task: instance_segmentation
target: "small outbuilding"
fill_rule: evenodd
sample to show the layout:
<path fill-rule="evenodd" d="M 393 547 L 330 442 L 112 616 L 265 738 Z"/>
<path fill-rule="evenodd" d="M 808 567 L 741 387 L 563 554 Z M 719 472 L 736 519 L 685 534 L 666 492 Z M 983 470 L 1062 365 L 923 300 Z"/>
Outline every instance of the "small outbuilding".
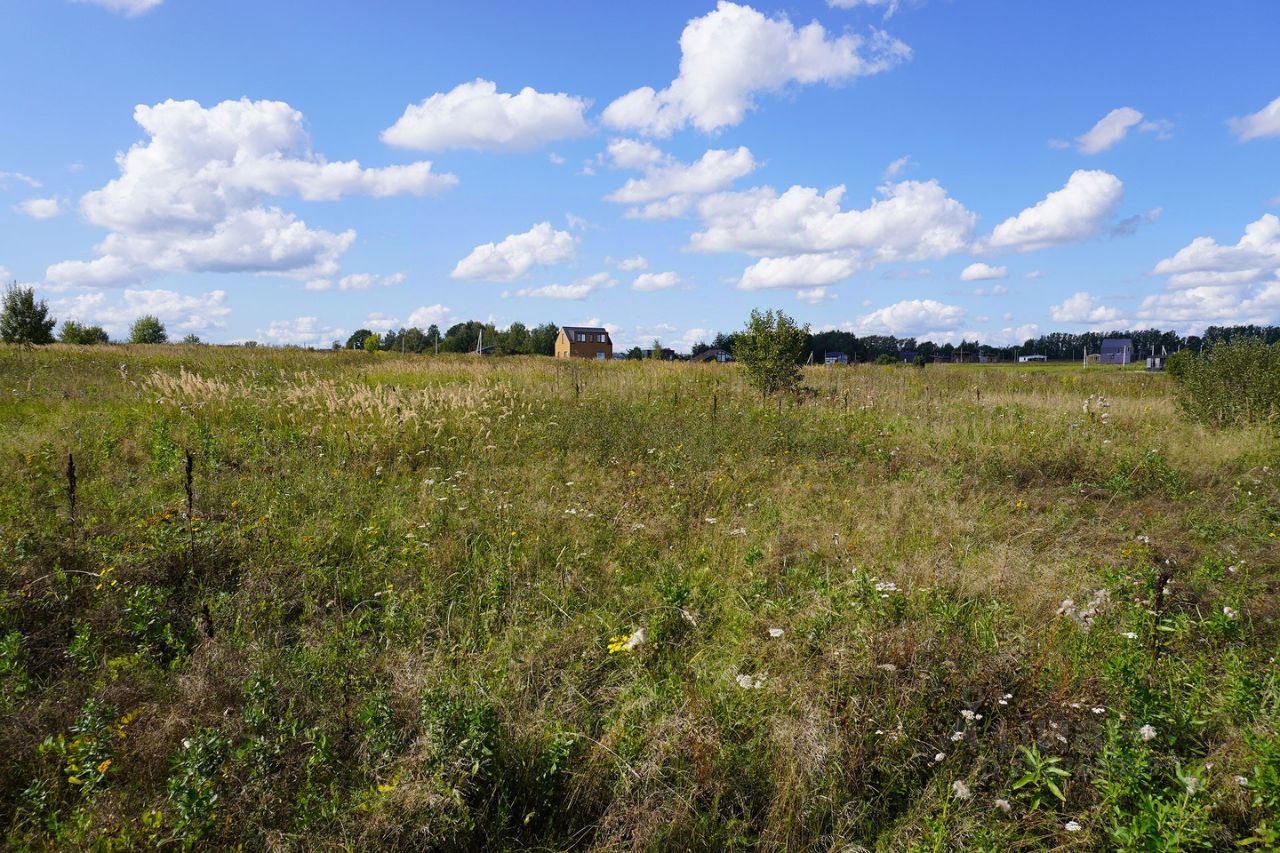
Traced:
<path fill-rule="evenodd" d="M 1030 354 L 1028 355 L 1023 355 L 1018 357 L 1018 363 L 1030 363 L 1047 362 L 1047 356 L 1040 354 Z"/>
<path fill-rule="evenodd" d="M 824 365 L 847 365 L 849 361 L 848 355 L 843 352 L 827 351 L 824 355 Z"/>
<path fill-rule="evenodd" d="M 584 327 L 566 326 L 561 328 L 555 343 L 555 358 L 584 358 L 602 360 L 611 359 L 613 354 L 612 340 L 606 329 L 599 327 Z"/>

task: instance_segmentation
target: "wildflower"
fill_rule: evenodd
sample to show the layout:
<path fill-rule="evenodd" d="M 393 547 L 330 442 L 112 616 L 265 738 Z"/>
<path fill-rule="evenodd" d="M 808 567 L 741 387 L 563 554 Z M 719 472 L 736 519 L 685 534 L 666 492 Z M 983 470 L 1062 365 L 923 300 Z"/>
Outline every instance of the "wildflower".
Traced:
<path fill-rule="evenodd" d="M 952 789 L 954 797 L 959 800 L 966 801 L 972 798 L 972 792 L 966 783 L 961 780 L 955 780 L 952 785 Z"/>
<path fill-rule="evenodd" d="M 577 515 L 577 509 L 573 508 L 569 508 L 564 511 L 564 514 L 569 515 Z"/>
<path fill-rule="evenodd" d="M 1065 830 L 1074 833 L 1082 830 L 1082 825 L 1078 821 L 1072 820 L 1063 825 Z"/>
<path fill-rule="evenodd" d="M 734 536 L 739 536 L 746 535 L 747 532 L 745 527 L 736 527 L 729 531 L 729 535 Z"/>
<path fill-rule="evenodd" d="M 1248 787 L 1248 781 L 1247 777 L 1241 775 L 1233 776 L 1233 779 L 1239 787 Z"/>
<path fill-rule="evenodd" d="M 1103 707 L 1091 707 L 1091 712 L 1096 715 L 1101 715 L 1106 713 L 1106 709 Z"/>
<path fill-rule="evenodd" d="M 982 719 L 982 715 L 978 714 L 971 710 L 965 709 L 960 712 L 960 715 L 969 723 Z"/>
<path fill-rule="evenodd" d="M 997 798 L 994 803 L 995 807 L 1000 811 L 1007 814 L 1011 811 L 1011 805 L 1008 800 L 1001 798 Z"/>
<path fill-rule="evenodd" d="M 1239 612 L 1236 610 L 1228 606 L 1223 606 L 1222 611 L 1225 617 L 1230 620 L 1236 620 L 1239 616 Z"/>
<path fill-rule="evenodd" d="M 105 774 L 108 770 L 112 764 L 112 759 L 106 759 L 100 763 L 97 767 L 98 772 L 101 774 Z"/>
<path fill-rule="evenodd" d="M 771 638 L 781 638 L 784 634 L 784 629 L 778 628 L 769 628 L 768 633 Z"/>
<path fill-rule="evenodd" d="M 1137 633 L 1129 631 L 1131 632 L 1125 632 L 1121 635 L 1126 639 L 1133 640 L 1137 639 Z"/>
<path fill-rule="evenodd" d="M 707 517 L 704 519 L 707 524 L 713 525 L 717 523 L 717 518 L 711 517 Z"/>
<path fill-rule="evenodd" d="M 875 585 L 876 591 L 883 593 L 899 591 L 897 585 L 890 581 L 877 581 Z"/>
<path fill-rule="evenodd" d="M 633 651 L 645 642 L 646 636 L 643 626 L 630 635 L 619 635 L 610 637 L 608 647 L 608 654 L 614 654 Z"/>
<path fill-rule="evenodd" d="M 1201 781 L 1198 777 L 1192 776 L 1187 776 L 1184 781 L 1185 788 L 1188 795 L 1194 795 L 1201 788 Z"/>
<path fill-rule="evenodd" d="M 962 740 L 964 736 L 963 731 L 957 730 L 950 735 L 950 740 L 953 742 L 958 742 Z"/>
<path fill-rule="evenodd" d="M 934 763 L 940 763 L 946 759 L 946 753 L 942 752 L 938 752 L 934 757 Z"/>
<path fill-rule="evenodd" d="M 745 674 L 738 674 L 736 678 L 737 685 L 744 689 L 760 689 L 763 685 L 762 677 Z"/>
<path fill-rule="evenodd" d="M 889 673 L 893 673 L 897 671 L 897 666 L 889 662 L 884 664 L 878 665 L 878 669 L 882 670 Z"/>
<path fill-rule="evenodd" d="M 1012 699 L 1012 694 L 1006 693 L 1001 696 L 997 703 L 1003 706 L 1008 704 L 1008 700 Z"/>
<path fill-rule="evenodd" d="M 1143 741 L 1149 741 L 1153 739 L 1157 736 L 1157 732 L 1155 728 L 1149 724 L 1146 724 L 1139 729 L 1139 733 Z"/>

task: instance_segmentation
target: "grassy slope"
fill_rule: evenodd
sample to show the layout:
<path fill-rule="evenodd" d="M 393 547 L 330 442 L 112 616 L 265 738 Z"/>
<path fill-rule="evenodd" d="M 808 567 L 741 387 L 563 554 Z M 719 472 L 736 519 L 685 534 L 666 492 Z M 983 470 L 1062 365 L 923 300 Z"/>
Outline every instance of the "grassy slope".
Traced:
<path fill-rule="evenodd" d="M 1280 825 L 1280 686 L 1276 674 L 1277 439 L 1258 431 L 1209 432 L 1178 417 L 1164 376 L 1108 368 L 981 366 L 812 368 L 804 376 L 815 394 L 763 406 L 734 367 L 432 358 L 168 348 L 52 349 L 0 352 L 0 563 L 0 811 L 11 846 L 212 842 L 283 848 L 412 847 L 947 849 L 1143 848 L 1149 839 L 1220 847 Z M 1032 744 L 1068 773 L 1019 786 Z M 1082 609 L 1102 589 L 1108 596 L 1091 619 L 1057 614 L 1066 597 Z M 67 513 L 66 452 L 78 467 L 77 518 Z M 195 515 L 186 518 L 185 451 L 194 458 Z M 611 654 L 609 641 L 645 629 L 644 644 Z"/>

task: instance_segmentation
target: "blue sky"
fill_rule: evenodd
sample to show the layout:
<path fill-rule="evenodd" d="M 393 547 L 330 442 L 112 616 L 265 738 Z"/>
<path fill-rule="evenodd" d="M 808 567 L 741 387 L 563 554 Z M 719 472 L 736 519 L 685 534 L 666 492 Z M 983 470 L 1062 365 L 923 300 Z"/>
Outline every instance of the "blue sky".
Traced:
<path fill-rule="evenodd" d="M 1045 331 L 1150 326 L 1188 331 L 1224 323 L 1280 321 L 1280 66 L 1273 58 L 1280 4 L 1042 3 L 984 0 L 841 0 L 782 3 L 288 3 L 176 0 L 10 0 L 5 11 L 7 85 L 0 88 L 0 273 L 37 287 L 59 318 L 101 323 L 118 336 L 139 313 L 158 313 L 172 331 L 214 340 L 323 345 L 358 328 L 478 320 L 607 324 L 618 343 L 687 344 L 739 326 L 752 307 L 780 307 L 814 327 L 1005 344 Z"/>

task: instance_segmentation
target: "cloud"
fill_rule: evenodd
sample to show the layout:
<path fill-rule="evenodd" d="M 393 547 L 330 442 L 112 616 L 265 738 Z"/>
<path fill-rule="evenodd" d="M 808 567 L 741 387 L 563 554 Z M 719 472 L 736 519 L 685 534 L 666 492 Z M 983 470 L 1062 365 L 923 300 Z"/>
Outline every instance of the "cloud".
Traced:
<path fill-rule="evenodd" d="M 535 288 L 525 288 L 517 291 L 517 295 L 523 297 L 534 297 L 569 300 L 579 300 L 585 298 L 595 291 L 615 287 L 616 281 L 607 273 L 601 272 L 576 281 L 570 284 L 553 284 Z"/>
<path fill-rule="evenodd" d="M 960 274 L 961 281 L 978 281 L 1008 278 L 1008 266 L 994 266 L 981 262 L 976 262 L 965 267 Z"/>
<path fill-rule="evenodd" d="M 1208 325 L 1274 325 L 1280 317 L 1280 281 L 1273 280 L 1256 287 L 1240 286 L 1231 287 L 1213 286 L 1196 287 L 1151 295 L 1144 299 L 1138 311 L 1138 317 L 1144 326 L 1176 329 L 1185 333 L 1201 333 Z"/>
<path fill-rule="evenodd" d="M 994 332 L 974 333 L 964 336 L 969 339 L 975 339 L 992 346 L 1018 346 L 1035 337 L 1039 334 L 1039 326 L 1035 322 L 1015 327 L 1006 327 Z"/>
<path fill-rule="evenodd" d="M 572 258 L 576 251 L 576 239 L 567 231 L 556 230 L 546 221 L 533 226 L 529 231 L 508 236 L 498 243 L 488 243 L 477 246 L 456 265 L 450 276 L 457 279 L 481 279 L 504 282 L 513 281 L 523 276 L 535 266 L 550 266 Z"/>
<path fill-rule="evenodd" d="M 1062 189 L 1049 193 L 1042 201 L 997 225 L 990 236 L 981 245 L 989 250 L 1025 252 L 1087 240 L 1102 232 L 1123 198 L 1123 185 L 1119 179 L 1105 171 L 1091 170 L 1076 170 Z"/>
<path fill-rule="evenodd" d="M 99 257 L 92 261 L 66 261 L 50 266 L 45 278 L 60 286 L 107 286 L 128 284 L 172 272 L 248 272 L 282 274 L 309 280 L 337 273 L 339 257 L 355 239 L 354 231 L 336 233 L 310 228 L 293 214 L 266 204 L 267 198 L 294 195 L 309 201 L 334 200 L 353 193 L 379 197 L 407 194 L 420 196 L 440 192 L 457 184 L 453 175 L 434 173 L 430 162 L 363 169 L 357 161 L 328 162 L 312 152 L 301 114 L 283 102 L 240 99 L 205 108 L 194 101 L 171 101 L 135 108 L 134 118 L 150 138 L 117 157 L 120 175 L 105 186 L 82 197 L 79 208 L 89 222 L 112 231 L 96 248 Z"/>
<path fill-rule="evenodd" d="M 1234 245 L 1222 245 L 1212 238 L 1206 236 L 1198 237 L 1171 257 L 1158 261 L 1153 273 L 1169 276 L 1168 287 L 1175 289 L 1209 286 L 1237 286 L 1252 283 L 1280 273 L 1280 218 L 1273 214 L 1267 214 L 1246 226 L 1243 237 Z"/>
<path fill-rule="evenodd" d="M 620 271 L 629 272 L 641 271 L 648 268 L 648 262 L 645 257 L 639 255 L 623 259 L 616 262 L 616 266 Z"/>
<path fill-rule="evenodd" d="M 675 272 L 662 272 L 660 273 L 643 273 L 636 277 L 631 286 L 634 290 L 645 292 L 652 292 L 671 288 L 681 283 L 680 277 Z"/>
<path fill-rule="evenodd" d="M 880 196 L 867 209 L 843 211 L 839 207 L 846 188 L 842 185 L 821 194 L 812 187 L 794 186 L 780 195 L 770 187 L 707 196 L 698 206 L 704 229 L 690 236 L 690 249 L 703 252 L 733 251 L 759 255 L 841 251 L 855 249 L 867 251 L 871 263 L 941 257 L 966 248 L 977 217 L 949 195 L 936 181 L 924 181 L 906 181 L 879 187 Z"/>
<path fill-rule="evenodd" d="M 606 148 L 610 163 L 615 168 L 637 170 L 643 170 L 669 161 L 669 156 L 651 142 L 625 138 L 611 140 Z"/>
<path fill-rule="evenodd" d="M 993 297 L 1007 294 L 1009 291 L 1007 287 L 998 284 L 987 288 L 976 288 L 972 293 L 978 297 L 989 296 Z"/>
<path fill-rule="evenodd" d="M 58 216 L 62 211 L 60 198 L 55 197 L 47 198 L 31 198 L 23 201 L 13 207 L 15 211 L 35 219 L 43 220 Z"/>
<path fill-rule="evenodd" d="M 195 332 L 223 326 L 225 317 L 232 312 L 226 304 L 226 291 L 217 290 L 194 296 L 161 289 L 143 290 L 126 289 L 117 297 L 102 292 L 88 293 L 50 301 L 51 313 L 60 320 L 72 319 L 82 323 L 100 324 L 110 332 L 121 334 L 140 316 L 150 314 L 157 316 L 166 326 L 169 332 Z"/>
<path fill-rule="evenodd" d="M 16 180 L 26 184 L 34 189 L 38 189 L 42 186 L 41 182 L 23 173 L 18 172 L 0 171 L 0 189 L 7 189 L 9 179 Z"/>
<path fill-rule="evenodd" d="M 407 276 L 403 273 L 396 273 L 385 276 L 375 274 L 362 273 L 345 276 L 338 281 L 339 290 L 349 290 L 364 291 L 380 286 L 393 286 L 403 283 Z"/>
<path fill-rule="evenodd" d="M 801 288 L 829 285 L 847 278 L 864 267 L 857 252 L 830 252 L 763 258 L 748 267 L 741 276 L 737 284 L 738 289 L 747 291 L 777 288 Z"/>
<path fill-rule="evenodd" d="M 548 155 L 549 162 L 557 166 L 566 164 L 566 158 L 555 152 L 550 152 Z"/>
<path fill-rule="evenodd" d="M 1261 138 L 1280 136 L 1280 96 L 1257 112 L 1247 116 L 1228 119 L 1228 125 L 1239 141 L 1244 142 Z"/>
<path fill-rule="evenodd" d="M 827 0 L 828 6 L 833 8 L 850 9 L 861 7 L 873 8 L 882 7 L 886 10 L 884 14 L 885 19 L 892 17 L 897 11 L 900 6 L 901 0 Z"/>
<path fill-rule="evenodd" d="M 914 164 L 910 156 L 907 155 L 892 161 L 886 168 L 883 173 L 883 179 L 888 180 L 898 176 L 910 166 Z"/>
<path fill-rule="evenodd" d="M 800 300 L 812 304 L 818 304 L 822 302 L 834 300 L 838 298 L 837 294 L 829 293 L 826 287 L 818 287 L 804 289 L 796 291 L 796 297 Z"/>
<path fill-rule="evenodd" d="M 679 76 L 661 92 L 646 86 L 623 95 L 604 109 L 603 121 L 611 127 L 665 137 L 689 124 L 706 133 L 739 124 L 754 105 L 754 96 L 760 92 L 776 91 L 790 84 L 839 83 L 888 70 L 911 55 L 908 46 L 876 30 L 868 39 L 852 34 L 832 36 L 816 21 L 797 29 L 786 17 L 769 18 L 753 8 L 721 0 L 714 11 L 688 22 L 680 37 L 681 56 Z"/>
<path fill-rule="evenodd" d="M 124 15 L 128 17 L 135 17 L 161 5 L 164 0 L 74 0 L 74 2 L 85 3 L 96 5 L 109 11 Z"/>
<path fill-rule="evenodd" d="M 408 106 L 401 117 L 380 135 L 384 143 L 397 147 L 426 151 L 461 149 L 500 151 L 528 151 L 552 141 L 583 136 L 590 130 L 582 114 L 589 104 L 584 99 L 561 93 L 541 93 L 527 86 L 517 94 L 499 93 L 494 82 L 482 79 L 459 85 L 447 93 L 436 93 L 418 104 Z"/>
<path fill-rule="evenodd" d="M 257 329 L 256 336 L 267 343 L 285 346 L 297 346 L 328 347 L 335 339 L 343 343 L 350 333 L 342 328 L 323 325 L 316 316 L 304 316 L 291 320 L 273 320 L 266 329 Z"/>
<path fill-rule="evenodd" d="M 1025 279 L 1030 280 L 1037 280 L 1045 277 L 1046 273 L 1038 269 L 1027 272 L 1024 276 Z"/>
<path fill-rule="evenodd" d="M 413 311 L 408 318 L 408 326 L 413 327 L 426 328 L 432 325 L 444 325 L 452 315 L 451 309 L 439 303 L 428 306 L 421 306 Z"/>
<path fill-rule="evenodd" d="M 1100 300 L 1087 292 L 1077 292 L 1060 304 L 1051 306 L 1049 310 L 1050 318 L 1057 322 L 1098 326 L 1109 324 L 1113 327 L 1119 327 L 1127 325 L 1118 309 L 1102 305 Z"/>
<path fill-rule="evenodd" d="M 1107 150 L 1117 144 L 1125 138 L 1131 128 L 1141 123 L 1143 119 L 1142 113 L 1130 107 L 1122 107 L 1113 110 L 1101 119 L 1086 133 L 1076 138 L 1077 148 L 1080 152 L 1088 155 L 1097 154 Z"/>
<path fill-rule="evenodd" d="M 1110 237 L 1122 237 L 1131 236 L 1137 232 L 1142 226 L 1156 222 L 1162 214 L 1163 210 L 1161 207 L 1155 207 L 1144 213 L 1136 214 L 1125 218 L 1113 224 L 1109 230 Z"/>
<path fill-rule="evenodd" d="M 750 151 L 745 146 L 732 150 L 708 150 L 695 163 L 687 164 L 663 160 L 655 161 L 644 167 L 644 177 L 630 179 L 620 188 L 605 198 L 609 201 L 626 204 L 647 204 L 646 208 L 630 210 L 628 215 L 640 218 L 659 218 L 663 216 L 683 214 L 692 204 L 692 196 L 702 195 L 723 189 L 755 169 L 756 163 Z"/>
<path fill-rule="evenodd" d="M 959 306 L 945 304 L 929 299 L 914 299 L 902 301 L 866 314 L 843 326 L 844 330 L 859 334 L 882 334 L 904 336 L 918 336 L 931 330 L 957 329 L 966 317 L 965 309 Z"/>

